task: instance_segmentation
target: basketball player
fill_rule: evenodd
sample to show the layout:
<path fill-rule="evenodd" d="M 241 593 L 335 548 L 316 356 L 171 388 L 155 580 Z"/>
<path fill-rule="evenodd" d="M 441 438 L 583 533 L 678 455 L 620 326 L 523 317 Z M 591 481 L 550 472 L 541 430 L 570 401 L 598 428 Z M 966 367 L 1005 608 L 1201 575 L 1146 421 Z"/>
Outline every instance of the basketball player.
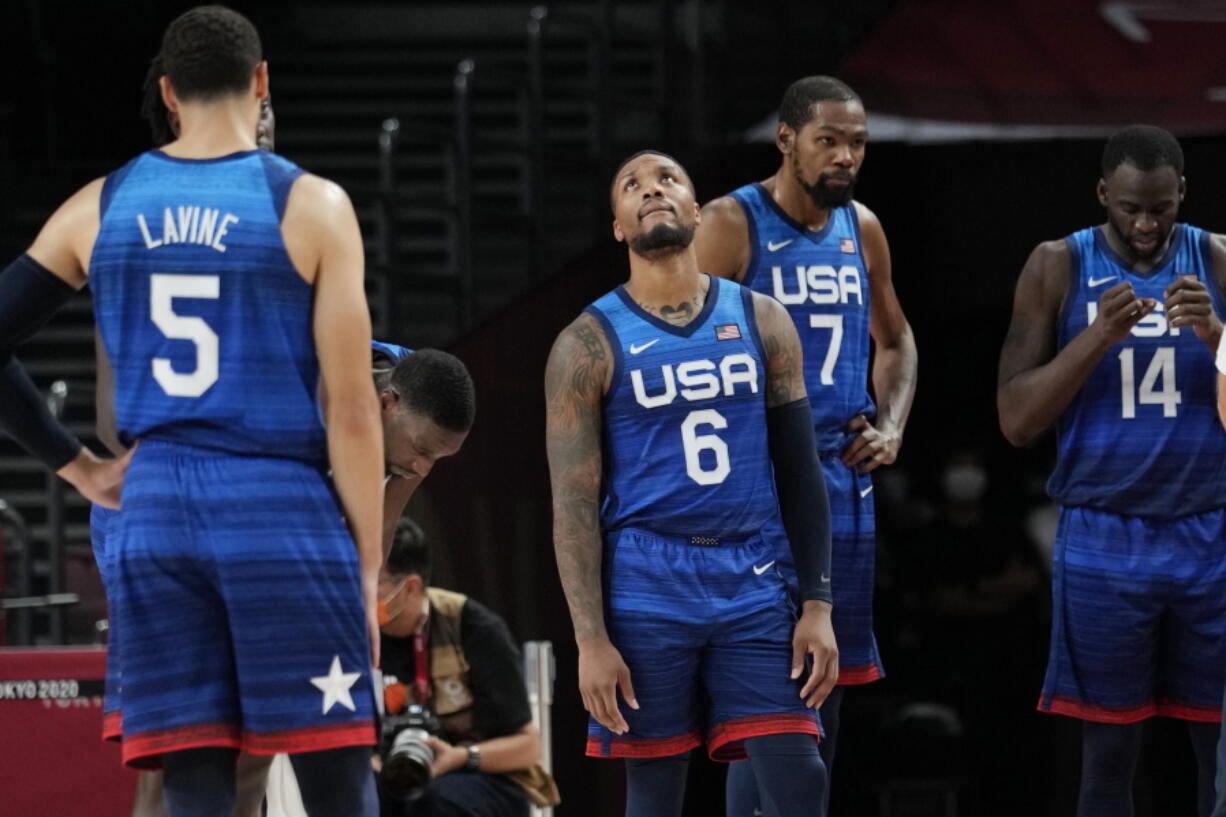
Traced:
<path fill-rule="evenodd" d="M 1170 133 L 1155 127 L 1133 125 L 1106 142 L 1097 194 L 1108 215 L 1105 223 L 1035 247 L 1017 283 L 1012 320 L 1001 355 L 998 397 L 1001 429 L 1011 443 L 1024 446 L 1054 424 L 1058 434 L 1057 463 L 1047 488 L 1062 508 L 1054 549 L 1052 646 L 1039 709 L 1083 719 L 1083 755 L 1078 815 L 1132 815 L 1131 783 L 1145 719 L 1160 715 L 1186 720 L 1199 767 L 1199 813 L 1208 814 L 1213 799 L 1213 766 L 1226 670 L 1226 472 L 1226 437 L 1215 416 L 1213 359 L 1221 333 L 1222 281 L 1226 266 L 1226 238 L 1175 221 L 1185 193 L 1182 148 Z"/>
<path fill-rule="evenodd" d="M 819 729 L 815 712 L 837 678 L 837 655 L 830 624 L 829 519 L 802 375 L 801 349 L 791 322 L 780 305 L 733 283 L 700 274 L 690 240 L 700 217 L 692 185 L 685 171 L 667 155 L 648 150 L 628 158 L 615 173 L 612 192 L 614 236 L 629 245 L 630 281 L 598 300 L 559 335 L 546 368 L 547 442 L 553 491 L 555 551 L 578 642 L 580 692 L 591 718 L 587 754 L 626 758 L 629 817 L 680 814 L 689 750 L 702 744 L 717 761 L 749 756 L 775 815 L 810 815 L 826 779 L 816 741 Z M 790 541 L 800 585 L 800 621 L 778 562 L 777 537 Z M 806 658 L 813 666 L 802 681 Z"/>
<path fill-rule="evenodd" d="M 256 149 L 253 134 L 269 81 L 257 34 L 246 19 L 223 7 L 193 8 L 170 24 L 163 40 L 162 98 L 181 124 L 180 138 L 82 189 L 54 214 L 27 253 L 0 276 L 4 395 L 0 414 L 13 435 L 93 501 L 115 508 L 122 482 L 124 509 L 112 533 L 116 623 L 124 637 L 118 658 L 124 685 L 123 753 L 128 765 L 163 765 L 168 812 L 173 816 L 230 813 L 236 750 L 293 753 L 311 814 L 367 814 L 375 808 L 369 772 L 373 701 L 369 672 L 379 560 L 380 431 L 377 401 L 366 372 L 371 339 L 362 282 L 362 245 L 352 207 L 340 188 Z M 125 460 L 99 461 L 37 407 L 36 395 L 10 351 L 88 279 L 95 291 L 95 313 L 115 377 L 115 412 L 119 433 L 138 442 L 124 481 Z M 323 393 L 325 427 L 320 421 L 316 385 Z"/>
<path fill-rule="evenodd" d="M 839 684 L 820 710 L 825 735 L 820 749 L 829 773 L 833 770 L 843 689 L 848 685 L 869 683 L 884 676 L 872 626 L 875 538 L 872 471 L 897 457 L 916 386 L 917 356 L 912 332 L 894 292 L 888 243 L 878 218 L 852 196 L 868 138 L 864 106 L 851 88 L 830 76 L 800 78 L 787 89 L 781 102 L 776 144 L 782 156 L 778 172 L 761 183 L 749 184 L 706 204 L 695 241 L 700 270 L 737 281 L 786 305 L 804 346 L 805 384 L 811 404 L 819 454 L 832 507 L 833 624 L 840 651 Z M 748 817 L 757 805 L 747 764 L 732 764 L 728 786 L 729 815 Z M 872 370 L 874 399 L 868 392 L 870 336 L 875 347 Z"/>

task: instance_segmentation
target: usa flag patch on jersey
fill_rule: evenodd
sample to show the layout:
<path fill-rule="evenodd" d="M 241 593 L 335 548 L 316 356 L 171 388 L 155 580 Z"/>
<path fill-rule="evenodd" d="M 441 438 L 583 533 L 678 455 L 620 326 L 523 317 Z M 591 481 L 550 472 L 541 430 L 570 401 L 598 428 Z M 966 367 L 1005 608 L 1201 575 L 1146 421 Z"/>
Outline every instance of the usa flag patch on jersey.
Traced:
<path fill-rule="evenodd" d="M 840 242 L 840 249 L 843 254 L 855 254 L 856 248 L 854 240 L 850 238 L 842 238 Z"/>
<path fill-rule="evenodd" d="M 733 340 L 740 339 L 741 335 L 738 324 L 715 325 L 715 336 L 717 341 Z"/>

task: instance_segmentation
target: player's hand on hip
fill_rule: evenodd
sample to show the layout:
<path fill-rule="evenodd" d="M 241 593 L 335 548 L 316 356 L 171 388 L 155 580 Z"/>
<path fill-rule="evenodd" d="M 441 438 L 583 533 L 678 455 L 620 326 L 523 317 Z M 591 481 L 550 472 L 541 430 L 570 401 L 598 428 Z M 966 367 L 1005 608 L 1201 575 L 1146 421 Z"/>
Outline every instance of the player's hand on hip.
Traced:
<path fill-rule="evenodd" d="M 1157 300 L 1153 298 L 1138 298 L 1131 283 L 1124 281 L 1103 292 L 1099 299 L 1098 314 L 1091 327 L 1095 329 L 1107 344 L 1115 344 L 1125 339 L 1136 324 L 1157 307 Z"/>
<path fill-rule="evenodd" d="M 618 686 L 627 704 L 634 709 L 639 708 L 632 685 L 630 672 L 619 652 L 606 637 L 579 640 L 579 685 L 584 707 L 600 724 L 616 734 L 625 734 L 629 727 L 620 711 L 617 700 Z"/>
<path fill-rule="evenodd" d="M 57 471 L 58 475 L 70 483 L 79 492 L 93 503 L 111 509 L 119 509 L 124 477 L 135 450 L 134 446 L 121 457 L 112 459 L 101 459 L 84 447 L 75 458 Z"/>
<path fill-rule="evenodd" d="M 820 707 L 837 683 L 839 670 L 838 651 L 831 622 L 831 604 L 819 601 L 804 602 L 804 611 L 794 630 L 791 679 L 799 679 L 803 672 L 806 655 L 812 655 L 812 668 L 809 675 L 800 691 L 800 697 L 804 699 L 806 707 L 815 708 Z"/>
<path fill-rule="evenodd" d="M 875 428 L 864 415 L 858 415 L 845 427 L 848 432 L 858 432 L 858 436 L 846 447 L 841 455 L 842 462 L 849 468 L 858 468 L 860 473 L 867 473 L 884 464 L 891 464 L 896 460 L 901 444 L 901 436 Z"/>
<path fill-rule="evenodd" d="M 1190 326 L 1198 338 L 1210 345 L 1211 350 L 1216 353 L 1217 343 L 1221 336 L 1222 324 L 1215 312 L 1210 294 L 1205 284 L 1193 275 L 1182 275 L 1164 291 L 1164 308 L 1169 326 L 1173 328 Z"/>

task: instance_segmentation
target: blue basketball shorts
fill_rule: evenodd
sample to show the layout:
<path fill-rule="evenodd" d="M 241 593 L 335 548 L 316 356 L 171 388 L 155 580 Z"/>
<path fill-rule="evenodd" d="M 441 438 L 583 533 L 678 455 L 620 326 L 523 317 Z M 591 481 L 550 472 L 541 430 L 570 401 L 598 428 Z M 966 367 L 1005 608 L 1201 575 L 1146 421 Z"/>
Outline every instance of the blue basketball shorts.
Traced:
<path fill-rule="evenodd" d="M 104 739 L 118 739 L 122 736 L 120 685 L 118 660 L 111 657 L 117 654 L 121 637 L 112 610 L 109 615 L 107 638 L 108 657 L 104 690 L 102 735 Z M 108 611 L 112 608 L 112 595 L 111 578 L 114 572 L 109 561 L 108 534 L 118 512 L 95 504 L 91 506 L 90 523 L 91 544 L 108 602 Z"/>
<path fill-rule="evenodd" d="M 370 657 L 357 554 L 330 481 L 317 467 L 297 460 L 241 456 L 146 439 L 136 451 L 125 480 L 121 512 L 111 520 L 106 543 L 112 618 L 120 638 L 109 652 L 122 680 L 122 733 L 124 762 L 135 767 L 156 767 L 162 753 L 200 747 L 231 747 L 258 754 L 293 753 L 375 743 Z"/>
<path fill-rule="evenodd" d="M 1104 723 L 1133 723 L 1159 714 L 1192 721 L 1219 722 L 1226 675 L 1226 509 L 1169 519 L 1123 516 L 1082 507 L 1063 507 L 1054 546 L 1052 642 L 1048 666 L 1038 709 Z"/>
<path fill-rule="evenodd" d="M 842 464 L 840 452 L 822 453 L 820 460 L 827 486 L 831 511 L 832 555 L 831 582 L 833 601 L 832 624 L 839 650 L 839 685 L 867 684 L 886 676 L 873 630 L 873 603 L 875 572 L 875 509 L 871 474 L 863 474 Z M 779 559 L 783 571 L 794 591 L 796 583 L 791 552 L 785 534 L 780 533 L 782 544 Z"/>
<path fill-rule="evenodd" d="M 607 534 L 604 555 L 606 622 L 611 641 L 628 665 L 640 710 L 620 705 L 630 732 L 617 736 L 593 720 L 589 722 L 587 755 L 605 757 L 660 757 L 678 754 L 704 744 L 713 760 L 744 759 L 743 739 L 769 734 L 800 733 L 820 736 L 818 716 L 798 697 L 803 681 L 790 679 L 792 637 L 797 614 L 784 578 L 776 566 L 776 543 L 760 535 L 716 545 L 691 544 L 689 538 L 664 536 L 629 528 Z"/>

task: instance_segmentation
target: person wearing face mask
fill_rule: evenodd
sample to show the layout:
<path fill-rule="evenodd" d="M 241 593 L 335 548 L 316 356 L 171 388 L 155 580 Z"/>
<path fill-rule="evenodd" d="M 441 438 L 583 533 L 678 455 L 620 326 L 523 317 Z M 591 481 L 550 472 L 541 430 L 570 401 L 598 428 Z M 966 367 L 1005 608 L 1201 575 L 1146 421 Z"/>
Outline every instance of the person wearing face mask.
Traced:
<path fill-rule="evenodd" d="M 408 803 L 384 787 L 380 787 L 381 815 L 441 816 L 526 817 L 531 803 L 545 807 L 559 802 L 556 786 L 541 766 L 541 739 L 533 723 L 516 644 L 502 618 L 474 599 L 430 585 L 431 559 L 423 531 L 409 518 L 401 518 L 394 533 L 392 545 L 380 577 L 378 606 L 386 715 L 393 717 L 414 703 L 427 709 L 438 719 L 440 732 L 425 739 L 433 752 L 432 779 L 420 796 Z"/>

